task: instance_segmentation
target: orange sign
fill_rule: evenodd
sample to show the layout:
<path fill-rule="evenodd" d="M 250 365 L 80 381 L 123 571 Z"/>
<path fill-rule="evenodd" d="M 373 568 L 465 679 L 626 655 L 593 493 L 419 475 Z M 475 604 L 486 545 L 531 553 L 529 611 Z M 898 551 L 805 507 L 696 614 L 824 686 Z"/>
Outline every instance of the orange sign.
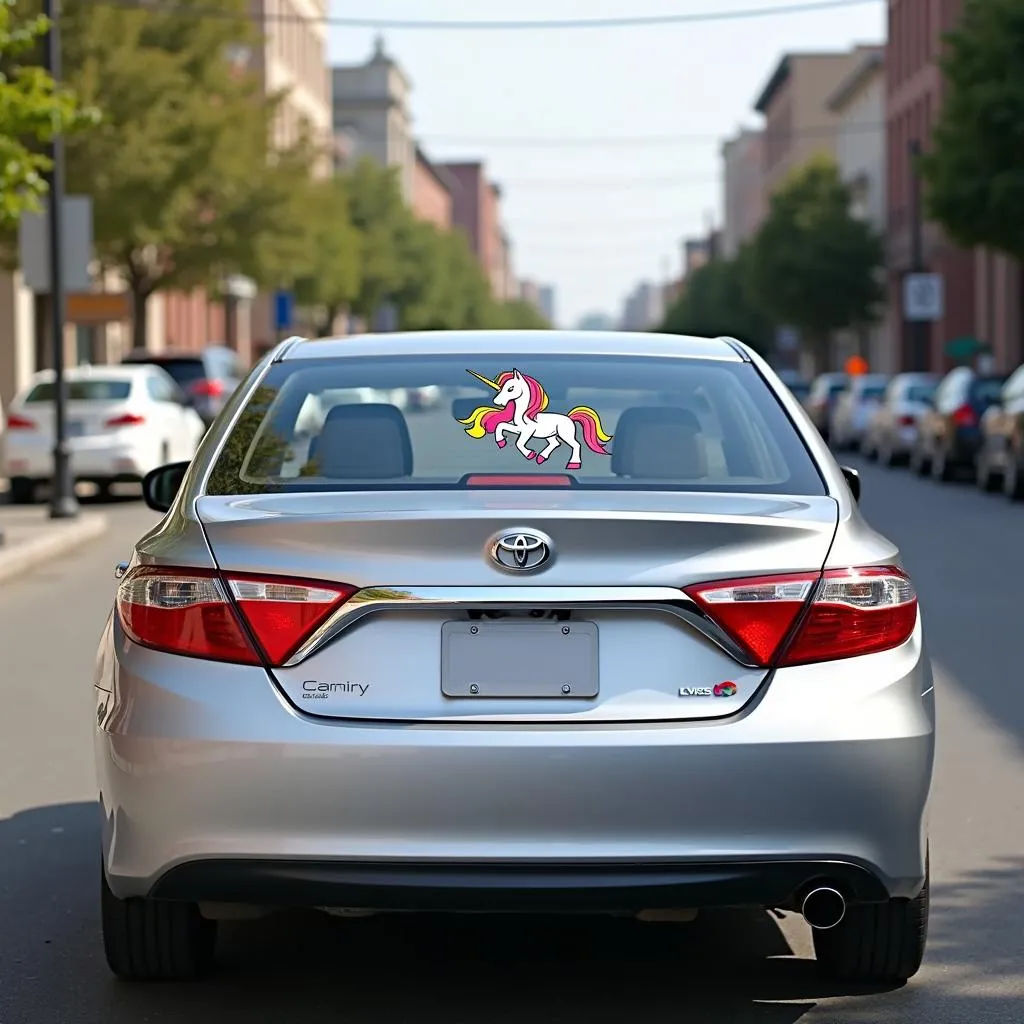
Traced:
<path fill-rule="evenodd" d="M 858 355 L 854 355 L 847 360 L 844 367 L 846 373 L 852 376 L 862 375 L 868 372 L 869 368 L 867 361 L 862 357 Z"/>
<path fill-rule="evenodd" d="M 99 324 L 131 320 L 131 300 L 128 292 L 121 293 L 71 293 L 66 296 L 66 318 L 69 322 L 79 324 Z"/>

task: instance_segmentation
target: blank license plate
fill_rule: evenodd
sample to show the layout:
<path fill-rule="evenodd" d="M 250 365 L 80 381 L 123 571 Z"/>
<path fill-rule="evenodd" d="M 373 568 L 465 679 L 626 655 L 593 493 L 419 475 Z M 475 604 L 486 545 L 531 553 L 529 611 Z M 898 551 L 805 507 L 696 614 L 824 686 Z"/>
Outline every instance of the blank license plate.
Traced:
<path fill-rule="evenodd" d="M 592 622 L 460 622 L 445 622 L 442 627 L 442 651 L 441 684 L 443 694 L 448 697 L 513 698 L 593 698 L 599 693 L 598 652 L 598 627 Z"/>
<path fill-rule="evenodd" d="M 85 424 L 80 421 L 69 421 L 67 424 L 67 436 L 71 438 L 84 436 L 86 433 Z"/>

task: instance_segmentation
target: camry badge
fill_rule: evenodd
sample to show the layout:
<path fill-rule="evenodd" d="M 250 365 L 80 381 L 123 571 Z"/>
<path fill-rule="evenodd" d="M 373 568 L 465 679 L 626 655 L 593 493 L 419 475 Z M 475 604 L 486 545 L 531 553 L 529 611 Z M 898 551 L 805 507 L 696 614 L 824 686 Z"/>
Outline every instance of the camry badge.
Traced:
<path fill-rule="evenodd" d="M 544 537 L 532 531 L 522 530 L 501 535 L 491 544 L 490 555 L 494 562 L 503 569 L 520 572 L 537 570 L 549 561 L 551 554 L 550 545 Z"/>

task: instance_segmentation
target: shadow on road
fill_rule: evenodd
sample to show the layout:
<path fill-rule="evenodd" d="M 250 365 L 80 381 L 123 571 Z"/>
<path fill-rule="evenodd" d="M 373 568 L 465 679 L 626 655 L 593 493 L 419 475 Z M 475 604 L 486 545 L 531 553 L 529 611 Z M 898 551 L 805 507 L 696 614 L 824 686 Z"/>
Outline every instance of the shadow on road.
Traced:
<path fill-rule="evenodd" d="M 932 985 L 925 977 L 904 990 L 874 994 L 821 982 L 811 961 L 795 958 L 776 921 L 766 913 L 709 913 L 692 925 L 668 926 L 599 920 L 478 918 L 382 918 L 342 921 L 315 914 L 295 914 L 223 928 L 219 973 L 203 983 L 175 986 L 130 986 L 113 981 L 103 961 L 97 923 L 98 813 L 95 805 L 80 803 L 28 810 L 0 823 L 0 856 L 5 869 L 0 880 L 0 971 L 0 1019 L 7 1024 L 136 1024 L 142 1020 L 171 1024 L 278 1022 L 313 1024 L 343 1019 L 352 1024 L 554 1024 L 698 1022 L 702 1024 L 794 1024 L 824 999 L 855 997 L 858 1021 L 1016 1020 L 1015 1003 L 996 995 L 961 996 L 948 992 L 938 1000 L 943 1013 L 911 1014 Z M 992 928 L 1008 937 L 1019 933 L 1021 859 L 936 890 L 930 963 L 960 971 L 984 956 L 985 975 L 1020 972 L 1020 939 L 993 956 Z"/>

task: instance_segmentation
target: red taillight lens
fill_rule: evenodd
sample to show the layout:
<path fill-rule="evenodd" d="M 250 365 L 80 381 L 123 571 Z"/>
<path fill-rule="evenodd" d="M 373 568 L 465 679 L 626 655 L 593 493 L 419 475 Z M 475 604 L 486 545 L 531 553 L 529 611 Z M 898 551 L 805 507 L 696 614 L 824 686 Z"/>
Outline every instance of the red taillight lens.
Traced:
<path fill-rule="evenodd" d="M 131 426 L 141 425 L 145 423 L 145 417 L 135 414 L 125 414 L 107 420 L 105 425 L 109 428 L 117 428 Z"/>
<path fill-rule="evenodd" d="M 355 593 L 355 587 L 281 578 L 229 574 L 223 578 L 214 572 L 190 569 L 142 568 L 126 576 L 117 590 L 117 607 L 123 627 L 133 641 L 147 647 L 181 655 L 245 664 L 260 664 L 262 654 L 271 666 L 281 666 L 335 608 Z"/>
<path fill-rule="evenodd" d="M 198 397 L 210 397 L 214 398 L 222 396 L 225 390 L 223 382 L 217 379 L 204 379 L 198 381 L 191 385 L 190 390 L 192 394 Z"/>
<path fill-rule="evenodd" d="M 898 425 L 901 427 L 912 427 L 915 425 L 916 421 L 914 417 L 909 415 L 903 415 L 898 418 Z"/>
<path fill-rule="evenodd" d="M 6 425 L 9 430 L 34 430 L 38 428 L 36 422 L 26 417 L 12 413 L 7 416 Z"/>
<path fill-rule="evenodd" d="M 959 427 L 973 427 L 977 425 L 977 417 L 972 407 L 966 404 L 956 409 L 952 414 L 952 419 L 955 425 Z"/>
<path fill-rule="evenodd" d="M 779 667 L 842 659 L 892 649 L 907 641 L 915 629 L 918 607 L 916 592 L 907 575 L 898 567 L 882 566 L 702 584 L 684 589 L 703 611 L 748 652 L 755 663 L 762 667 Z"/>

